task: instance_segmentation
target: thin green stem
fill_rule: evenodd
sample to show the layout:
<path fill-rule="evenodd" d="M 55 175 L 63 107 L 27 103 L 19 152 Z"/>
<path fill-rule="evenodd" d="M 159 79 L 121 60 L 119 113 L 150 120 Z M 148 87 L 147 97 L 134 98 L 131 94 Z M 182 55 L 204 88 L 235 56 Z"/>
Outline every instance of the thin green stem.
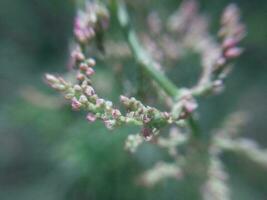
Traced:
<path fill-rule="evenodd" d="M 127 13 L 125 5 L 123 1 L 117 0 L 119 1 L 115 1 L 115 11 L 117 15 L 117 19 L 122 29 L 127 41 L 130 48 L 138 64 L 143 68 L 144 72 L 154 80 L 165 92 L 173 98 L 176 99 L 179 93 L 178 89 L 163 73 L 156 69 L 155 63 L 151 57 L 144 49 L 140 43 L 136 33 L 130 24 L 129 17 L 128 13 Z"/>
<path fill-rule="evenodd" d="M 200 132 L 198 124 L 195 118 L 193 117 L 195 116 L 190 115 L 188 118 L 187 122 L 189 127 L 190 127 L 192 135 L 194 138 L 198 138 L 200 136 Z"/>

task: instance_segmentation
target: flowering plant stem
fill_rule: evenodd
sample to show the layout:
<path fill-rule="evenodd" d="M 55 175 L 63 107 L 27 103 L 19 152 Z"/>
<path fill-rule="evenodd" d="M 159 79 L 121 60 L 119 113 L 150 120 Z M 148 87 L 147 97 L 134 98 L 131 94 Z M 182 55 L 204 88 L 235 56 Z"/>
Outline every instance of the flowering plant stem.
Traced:
<path fill-rule="evenodd" d="M 178 99 L 177 98 L 179 94 L 179 90 L 163 73 L 156 69 L 155 64 L 153 60 L 144 49 L 140 43 L 140 42 L 135 31 L 132 27 L 129 20 L 129 16 L 127 12 L 126 7 L 123 1 L 117 0 L 114 3 L 115 10 L 118 22 L 121 27 L 126 38 L 128 44 L 137 62 L 142 68 L 148 76 L 152 78 L 166 93 L 174 99 Z"/>
<path fill-rule="evenodd" d="M 144 71 L 148 77 L 149 77 L 159 85 L 166 93 L 168 95 L 175 101 L 179 100 L 180 95 L 180 91 L 178 87 L 166 76 L 160 71 L 156 69 L 155 63 L 149 54 L 145 50 L 142 46 L 135 31 L 131 25 L 128 12 L 125 4 L 123 0 L 113 0 L 113 9 L 116 16 L 119 24 L 125 36 L 127 42 L 136 61 Z M 199 128 L 197 123 L 192 114 L 188 120 L 188 124 L 194 137 L 199 136 Z"/>

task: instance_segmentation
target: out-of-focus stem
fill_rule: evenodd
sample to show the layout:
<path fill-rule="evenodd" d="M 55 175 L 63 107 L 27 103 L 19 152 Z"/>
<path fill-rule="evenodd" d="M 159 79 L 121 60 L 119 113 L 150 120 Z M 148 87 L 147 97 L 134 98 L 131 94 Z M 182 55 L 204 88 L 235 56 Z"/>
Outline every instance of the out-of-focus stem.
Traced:
<path fill-rule="evenodd" d="M 190 115 L 188 118 L 187 122 L 189 127 L 190 127 L 192 135 L 192 136 L 196 138 L 200 136 L 200 132 L 198 124 L 196 120 L 193 115 Z"/>

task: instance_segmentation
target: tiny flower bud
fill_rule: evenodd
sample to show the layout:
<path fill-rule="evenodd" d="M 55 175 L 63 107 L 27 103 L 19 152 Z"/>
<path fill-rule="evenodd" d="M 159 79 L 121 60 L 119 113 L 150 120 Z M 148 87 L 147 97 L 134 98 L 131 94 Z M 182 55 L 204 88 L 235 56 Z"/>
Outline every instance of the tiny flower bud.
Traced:
<path fill-rule="evenodd" d="M 76 77 L 78 79 L 76 80 L 82 81 L 86 78 L 85 77 L 83 74 L 79 73 L 78 73 Z"/>
<path fill-rule="evenodd" d="M 84 62 L 83 62 L 79 65 L 79 69 L 82 71 L 86 71 L 88 69 L 88 65 Z"/>
<path fill-rule="evenodd" d="M 113 109 L 112 112 L 112 116 L 115 118 L 119 117 L 120 115 L 121 117 L 121 112 L 117 109 Z"/>
<path fill-rule="evenodd" d="M 77 49 L 73 51 L 71 55 L 72 58 L 74 58 L 75 62 L 80 62 L 84 60 L 85 58 L 85 57 L 81 51 Z"/>
<path fill-rule="evenodd" d="M 113 105 L 114 104 L 110 101 L 106 101 L 105 103 L 106 107 L 112 107 Z"/>
<path fill-rule="evenodd" d="M 170 118 L 170 113 L 166 112 L 163 112 L 164 117 L 166 118 Z"/>
<path fill-rule="evenodd" d="M 81 95 L 79 99 L 79 102 L 83 104 L 88 102 L 88 100 L 86 96 L 85 95 Z"/>
<path fill-rule="evenodd" d="M 231 59 L 238 57 L 242 52 L 242 49 L 237 47 L 234 47 L 229 49 L 224 53 L 226 54 L 224 54 L 226 58 Z"/>
<path fill-rule="evenodd" d="M 45 78 L 49 83 L 54 84 L 52 83 L 57 83 L 58 81 L 58 80 L 55 76 L 50 74 L 46 74 L 45 77 Z"/>
<path fill-rule="evenodd" d="M 56 85 L 51 86 L 57 90 L 62 91 L 64 91 L 66 88 L 66 86 L 61 84 L 54 84 Z"/>
<path fill-rule="evenodd" d="M 91 68 L 87 68 L 86 73 L 87 76 L 90 76 L 94 74 L 96 72 Z"/>
<path fill-rule="evenodd" d="M 125 96 L 121 95 L 120 97 L 120 101 L 123 103 L 125 103 L 129 101 L 129 98 Z"/>
<path fill-rule="evenodd" d="M 231 37 L 232 38 L 226 38 L 223 42 L 222 47 L 225 49 L 231 48 L 235 46 L 238 42 L 237 40 Z"/>
<path fill-rule="evenodd" d="M 82 104 L 78 101 L 76 97 L 75 97 L 71 99 L 73 100 L 72 101 L 71 105 L 74 111 L 75 110 L 79 110 Z"/>
<path fill-rule="evenodd" d="M 87 96 L 91 96 L 95 94 L 95 93 L 94 89 L 90 86 L 87 86 L 85 89 L 85 93 Z"/>
<path fill-rule="evenodd" d="M 111 129 L 109 130 L 113 129 L 116 123 L 116 121 L 114 120 L 104 120 L 104 125 L 105 123 L 106 128 Z"/>
<path fill-rule="evenodd" d="M 90 58 L 87 60 L 87 64 L 90 66 L 88 67 L 92 67 L 96 65 L 96 63 L 94 59 Z"/>
<path fill-rule="evenodd" d="M 105 103 L 104 99 L 99 98 L 97 99 L 96 100 L 96 105 L 99 106 L 105 105 L 103 104 Z"/>
<path fill-rule="evenodd" d="M 184 104 L 183 104 L 185 109 L 188 113 L 192 113 L 198 106 L 196 102 L 192 99 L 188 100 L 185 100 Z"/>
<path fill-rule="evenodd" d="M 81 86 L 76 84 L 76 86 L 75 84 L 73 89 L 77 92 L 81 92 L 82 90 Z"/>
<path fill-rule="evenodd" d="M 73 98 L 74 96 L 74 94 L 70 93 L 69 93 L 64 96 L 65 98 L 65 99 L 69 100 Z"/>
<path fill-rule="evenodd" d="M 94 114 L 90 113 L 88 113 L 86 117 L 86 119 L 90 122 L 94 122 L 96 120 L 96 116 Z"/>

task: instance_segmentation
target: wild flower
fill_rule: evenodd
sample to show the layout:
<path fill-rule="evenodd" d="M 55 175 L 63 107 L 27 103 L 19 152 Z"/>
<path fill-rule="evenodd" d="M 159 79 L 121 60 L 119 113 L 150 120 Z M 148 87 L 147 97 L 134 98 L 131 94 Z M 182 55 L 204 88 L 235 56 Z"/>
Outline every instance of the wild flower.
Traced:
<path fill-rule="evenodd" d="M 230 199 L 230 194 L 227 185 L 227 176 L 220 158 L 220 154 L 225 151 L 240 152 L 253 161 L 266 167 L 266 156 L 258 146 L 253 143 L 231 136 L 233 127 L 238 126 L 238 119 L 243 117 L 238 115 L 231 118 L 233 123 L 226 123 L 223 129 L 216 132 L 204 142 L 196 116 L 197 109 L 200 105 L 197 98 L 207 95 L 214 95 L 222 91 L 231 68 L 233 59 L 237 58 L 243 51 L 239 44 L 246 34 L 245 27 L 240 20 L 240 13 L 236 5 L 230 4 L 223 12 L 221 19 L 221 27 L 219 31 L 217 40 L 208 32 L 208 22 L 205 16 L 199 12 L 197 1 L 193 0 L 184 0 L 179 9 L 168 18 L 167 23 L 163 23 L 157 13 L 149 13 L 148 22 L 151 31 L 143 35 L 143 42 L 140 42 L 139 37 L 131 25 L 124 0 L 112 0 L 106 5 L 90 1 L 86 2 L 84 9 L 79 9 L 74 24 L 75 47 L 70 54 L 74 70 L 76 74 L 76 82 L 67 81 L 61 77 L 48 74 L 45 77 L 48 84 L 53 88 L 61 92 L 70 103 L 74 111 L 82 110 L 87 112 L 86 119 L 91 123 L 100 119 L 109 130 L 120 126 L 130 124 L 140 126 L 140 133 L 128 135 L 124 148 L 132 152 L 137 151 L 138 147 L 148 141 L 166 150 L 174 161 L 171 163 L 161 162 L 141 176 L 140 182 L 148 186 L 152 186 L 163 179 L 172 177 L 177 179 L 186 178 L 188 170 L 194 174 L 193 170 L 200 169 L 204 172 L 198 174 L 203 180 L 202 193 L 203 199 Z M 162 111 L 155 107 L 150 106 L 134 97 L 128 97 L 122 94 L 119 98 L 125 111 L 116 106 L 112 102 L 101 97 L 97 94 L 91 77 L 97 72 L 98 66 L 95 59 L 91 58 L 89 48 L 94 40 L 101 43 L 98 36 L 102 36 L 107 28 L 110 15 L 117 20 L 118 27 L 126 36 L 123 44 L 108 43 L 113 45 L 111 51 L 116 52 L 121 56 L 129 55 L 130 51 L 140 69 L 141 76 L 145 74 L 147 83 L 151 80 L 160 93 L 164 91 L 166 110 Z M 191 88 L 178 88 L 164 73 L 165 68 L 159 62 L 164 60 L 180 60 L 186 53 L 187 48 L 199 54 L 201 58 L 200 66 L 202 70 L 198 82 Z M 170 128 L 170 134 L 162 135 L 161 130 L 165 127 Z M 122 47 L 128 54 L 119 53 Z M 157 37 L 157 41 L 151 40 L 151 35 Z"/>

